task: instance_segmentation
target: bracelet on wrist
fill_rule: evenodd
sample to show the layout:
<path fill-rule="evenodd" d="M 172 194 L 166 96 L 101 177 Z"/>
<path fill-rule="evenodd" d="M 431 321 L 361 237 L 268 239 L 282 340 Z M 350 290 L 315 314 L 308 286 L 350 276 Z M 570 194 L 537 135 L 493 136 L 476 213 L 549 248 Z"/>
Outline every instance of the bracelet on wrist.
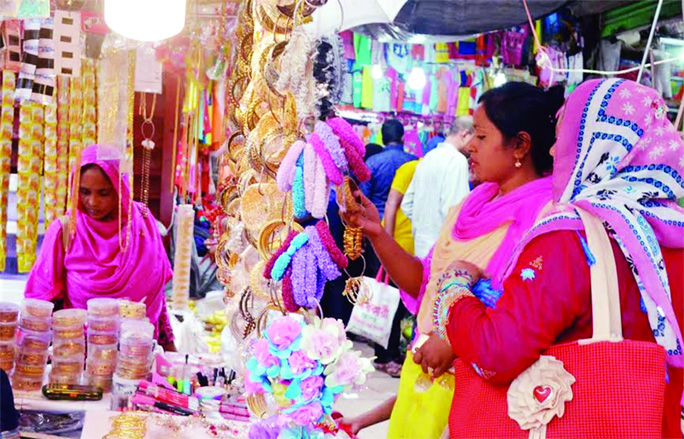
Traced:
<path fill-rule="evenodd" d="M 469 297 L 475 297 L 473 293 L 470 291 L 469 286 L 455 282 L 439 293 L 433 305 L 433 329 L 435 334 L 445 341 L 449 342 L 446 329 L 449 319 L 449 313 L 452 306 L 462 299 Z"/>

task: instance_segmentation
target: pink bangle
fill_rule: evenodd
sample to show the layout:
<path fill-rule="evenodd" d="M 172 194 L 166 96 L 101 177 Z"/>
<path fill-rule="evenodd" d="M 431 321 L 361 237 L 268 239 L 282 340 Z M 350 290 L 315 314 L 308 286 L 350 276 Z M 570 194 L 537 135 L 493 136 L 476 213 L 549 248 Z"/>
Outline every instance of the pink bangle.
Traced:
<path fill-rule="evenodd" d="M 296 164 L 305 146 L 305 142 L 299 140 L 292 144 L 281 163 L 276 178 L 278 188 L 283 192 L 288 192 L 292 190 L 292 183 L 294 179 L 296 170 Z"/>
<path fill-rule="evenodd" d="M 313 133 L 308 140 L 313 147 L 315 151 L 322 163 L 327 176 L 330 181 L 337 185 L 341 184 L 343 181 L 343 176 L 339 168 L 335 164 L 329 152 L 320 138 L 317 133 Z"/>
<path fill-rule="evenodd" d="M 293 239 L 299 234 L 295 231 L 291 230 L 286 239 L 282 244 L 279 249 L 275 252 L 267 262 L 264 268 L 263 277 L 269 280 L 272 279 L 271 272 L 276 261 L 289 247 Z"/>
<path fill-rule="evenodd" d="M 340 269 L 345 269 L 348 265 L 348 259 L 337 246 L 326 222 L 324 221 L 319 221 L 315 226 L 322 244 L 331 256 L 331 258 Z"/>

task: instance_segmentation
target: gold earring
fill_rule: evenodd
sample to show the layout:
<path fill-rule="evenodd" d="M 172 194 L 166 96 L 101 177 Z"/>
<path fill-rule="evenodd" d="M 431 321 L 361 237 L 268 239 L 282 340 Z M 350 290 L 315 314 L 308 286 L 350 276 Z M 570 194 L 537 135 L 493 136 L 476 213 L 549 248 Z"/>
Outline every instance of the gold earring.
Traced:
<path fill-rule="evenodd" d="M 516 159 L 515 165 L 514 163 L 515 168 L 521 168 L 522 164 L 520 161 L 520 159 Z"/>

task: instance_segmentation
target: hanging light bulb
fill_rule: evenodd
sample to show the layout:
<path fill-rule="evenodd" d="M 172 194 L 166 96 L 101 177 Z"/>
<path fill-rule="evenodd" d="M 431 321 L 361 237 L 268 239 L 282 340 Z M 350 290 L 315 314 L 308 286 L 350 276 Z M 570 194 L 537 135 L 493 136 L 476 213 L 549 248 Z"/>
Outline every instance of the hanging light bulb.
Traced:
<path fill-rule="evenodd" d="M 157 41 L 169 38 L 181 32 L 185 26 L 186 0 L 105 0 L 104 7 L 104 15 L 105 21 L 109 28 L 127 38 L 140 41 Z"/>
<path fill-rule="evenodd" d="M 372 68 L 371 74 L 372 78 L 377 80 L 382 78 L 383 76 L 383 72 L 382 68 L 379 64 L 375 64 Z"/>
<path fill-rule="evenodd" d="M 507 79 L 504 73 L 503 72 L 499 72 L 495 77 L 494 82 L 494 87 L 499 87 L 503 85 L 507 82 Z"/>
<path fill-rule="evenodd" d="M 420 67 L 413 67 L 409 75 L 408 80 L 408 85 L 410 89 L 417 90 L 421 90 L 425 87 L 427 80 L 424 70 Z"/>

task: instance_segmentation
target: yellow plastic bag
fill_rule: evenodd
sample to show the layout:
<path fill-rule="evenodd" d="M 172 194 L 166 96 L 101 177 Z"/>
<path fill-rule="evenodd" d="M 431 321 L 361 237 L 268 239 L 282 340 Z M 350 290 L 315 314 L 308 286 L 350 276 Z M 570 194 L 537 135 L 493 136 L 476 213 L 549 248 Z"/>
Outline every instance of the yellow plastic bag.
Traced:
<path fill-rule="evenodd" d="M 421 389 L 421 383 L 429 380 L 423 372 L 420 366 L 413 361 L 412 353 L 408 352 L 402 369 L 397 399 L 391 415 L 387 439 L 440 439 L 447 428 L 449 415 L 454 389 L 454 375 L 449 372 L 440 377 L 426 390 Z"/>

